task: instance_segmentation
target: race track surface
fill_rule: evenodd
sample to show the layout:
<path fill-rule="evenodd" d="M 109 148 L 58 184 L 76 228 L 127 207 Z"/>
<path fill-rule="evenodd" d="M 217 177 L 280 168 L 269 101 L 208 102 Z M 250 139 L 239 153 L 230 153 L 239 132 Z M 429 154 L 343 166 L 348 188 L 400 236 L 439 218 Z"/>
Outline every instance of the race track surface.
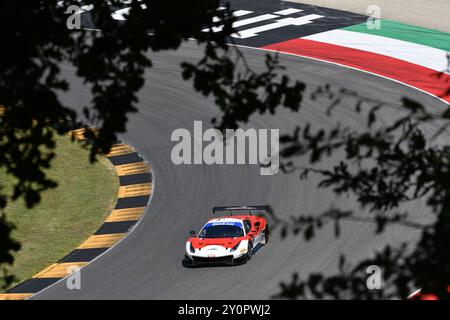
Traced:
<path fill-rule="evenodd" d="M 273 232 L 270 243 L 258 251 L 249 263 L 235 267 L 184 268 L 181 264 L 185 243 L 190 230 L 198 230 L 212 215 L 212 206 L 256 204 L 270 204 L 280 219 L 299 214 L 318 214 L 331 207 L 355 209 L 354 201 L 348 198 L 337 199 L 330 191 L 317 188 L 317 179 L 300 180 L 297 174 L 280 174 L 273 176 L 259 176 L 259 167 L 252 165 L 174 165 L 169 156 L 175 143 L 170 141 L 171 132 L 179 127 L 193 131 L 193 120 L 202 120 L 205 127 L 218 112 L 213 103 L 193 90 L 190 82 L 182 81 L 179 70 L 179 63 L 184 60 L 196 61 L 203 52 L 192 41 L 176 52 L 153 55 L 154 67 L 146 73 L 146 85 L 140 92 L 139 112 L 130 116 L 127 133 L 120 137 L 136 148 L 152 164 L 155 180 L 155 192 L 145 215 L 130 235 L 112 249 L 81 270 L 81 290 L 68 290 L 63 280 L 35 295 L 34 299 L 266 299 L 277 293 L 280 281 L 289 281 L 294 271 L 305 277 L 311 272 L 335 273 L 340 254 L 345 254 L 350 262 L 369 256 L 386 243 L 396 244 L 400 241 L 413 241 L 417 235 L 413 230 L 401 226 L 391 227 L 381 236 L 374 235 L 374 224 L 359 222 L 345 222 L 340 239 L 335 239 L 332 225 L 328 226 L 310 242 L 305 242 L 302 237 L 290 237 L 282 240 L 277 229 Z M 249 126 L 259 128 L 280 128 L 280 133 L 290 133 L 297 125 L 308 122 L 328 128 L 332 122 L 323 113 L 330 101 L 323 99 L 312 101 L 309 95 L 317 86 L 328 83 L 335 88 L 343 87 L 354 90 L 363 96 L 400 106 L 400 97 L 408 96 L 435 110 L 441 110 L 446 106 L 437 99 L 400 84 L 365 73 L 303 58 L 281 54 L 280 59 L 288 75 L 306 81 L 308 88 L 301 112 L 297 113 L 279 110 L 276 116 L 254 116 Z M 75 77 L 71 66 L 61 66 L 71 82 L 71 92 L 62 98 L 74 108 L 89 103 L 89 90 Z M 354 100 L 349 98 L 344 100 L 333 120 L 357 128 L 365 129 L 365 121 L 351 111 Z M 242 49 L 252 67 L 261 70 L 265 52 L 253 49 Z M 384 121 L 389 122 L 401 112 L 399 107 L 383 113 Z M 420 204 L 412 203 L 406 208 L 417 214 L 416 221 L 423 219 Z M 443 142 L 449 135 L 444 135 L 437 143 Z M 322 164 L 331 164 L 332 159 Z"/>

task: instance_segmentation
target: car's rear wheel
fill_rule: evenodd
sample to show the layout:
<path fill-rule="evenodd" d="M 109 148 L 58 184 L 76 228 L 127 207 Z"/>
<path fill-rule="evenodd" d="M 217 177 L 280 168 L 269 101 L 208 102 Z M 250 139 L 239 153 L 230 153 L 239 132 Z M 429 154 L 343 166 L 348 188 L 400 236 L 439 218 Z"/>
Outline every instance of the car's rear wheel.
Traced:
<path fill-rule="evenodd" d="M 269 226 L 267 223 L 265 230 L 264 228 L 264 244 L 268 244 L 270 235 L 270 231 Z"/>

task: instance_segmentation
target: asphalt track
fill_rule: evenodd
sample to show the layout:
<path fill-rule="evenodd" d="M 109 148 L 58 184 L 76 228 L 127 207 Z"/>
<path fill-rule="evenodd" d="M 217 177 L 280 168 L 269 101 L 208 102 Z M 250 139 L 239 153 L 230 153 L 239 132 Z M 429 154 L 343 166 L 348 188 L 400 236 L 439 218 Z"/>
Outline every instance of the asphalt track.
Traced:
<path fill-rule="evenodd" d="M 184 60 L 197 60 L 203 52 L 192 41 L 176 52 L 153 55 L 154 67 L 146 73 L 146 83 L 140 94 L 139 112 L 130 116 L 127 133 L 120 137 L 136 148 L 152 165 L 155 178 L 155 192 L 146 213 L 133 232 L 121 242 L 81 271 L 81 290 L 68 290 L 63 280 L 39 293 L 32 299 L 266 299 L 279 292 L 279 282 L 291 280 L 294 271 L 305 277 L 311 272 L 336 273 L 340 254 L 345 254 L 350 263 L 369 256 L 387 243 L 395 244 L 401 241 L 414 241 L 417 236 L 415 231 L 403 226 L 393 226 L 380 236 L 375 235 L 373 224 L 362 222 L 344 222 L 341 238 L 335 238 L 332 225 L 328 226 L 310 242 L 305 242 L 302 237 L 289 237 L 283 241 L 277 231 L 273 233 L 270 244 L 258 251 L 250 262 L 242 266 L 186 269 L 181 265 L 185 241 L 191 229 L 198 230 L 206 220 L 212 216 L 211 207 L 219 205 L 270 204 L 281 219 L 298 214 L 318 214 L 331 207 L 357 209 L 353 200 L 345 197 L 338 200 L 330 191 L 317 188 L 317 179 L 300 180 L 297 174 L 280 174 L 273 176 L 260 176 L 256 165 L 173 165 L 169 156 L 174 143 L 170 141 L 171 132 L 178 128 L 193 129 L 193 120 L 203 120 L 205 127 L 218 112 L 213 103 L 194 91 L 190 83 L 182 80 L 179 71 L 179 63 Z M 301 112 L 295 113 L 280 110 L 276 116 L 252 116 L 250 126 L 257 128 L 280 128 L 281 133 L 290 133 L 297 125 L 307 122 L 326 127 L 337 121 L 357 129 L 366 129 L 365 121 L 350 110 L 355 101 L 352 97 L 345 99 L 332 121 L 323 114 L 329 101 L 324 99 L 312 101 L 309 94 L 319 85 L 328 83 L 335 88 L 345 87 L 365 96 L 398 106 L 402 96 L 408 96 L 428 106 L 433 110 L 443 110 L 444 104 L 431 96 L 394 82 L 372 75 L 330 64 L 288 55 L 279 55 L 282 64 L 290 67 L 285 71 L 292 77 L 304 80 L 309 85 Z M 71 83 L 71 92 L 61 98 L 74 107 L 89 103 L 89 90 L 74 76 L 72 66 L 65 65 L 61 67 Z M 264 50 L 242 49 L 251 66 L 257 70 L 262 68 Z M 407 209 L 414 213 L 413 219 L 418 222 L 426 220 L 421 203 L 410 203 Z M 399 106 L 383 113 L 383 121 L 390 122 L 402 112 Z M 443 143 L 448 136 L 447 132 L 435 143 Z M 322 165 L 332 164 L 332 158 Z M 431 133 L 434 128 L 425 128 Z"/>

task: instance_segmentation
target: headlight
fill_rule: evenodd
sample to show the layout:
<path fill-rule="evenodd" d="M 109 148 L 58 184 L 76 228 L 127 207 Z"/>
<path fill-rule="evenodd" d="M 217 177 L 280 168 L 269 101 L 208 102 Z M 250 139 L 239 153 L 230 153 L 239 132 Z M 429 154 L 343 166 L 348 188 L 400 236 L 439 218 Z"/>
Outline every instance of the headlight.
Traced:
<path fill-rule="evenodd" d="M 190 251 L 191 253 L 195 253 L 195 250 L 191 242 L 190 245 Z"/>
<path fill-rule="evenodd" d="M 239 246 L 241 242 L 240 240 L 235 246 L 231 248 L 230 252 L 234 252 L 236 249 L 237 251 L 237 249 Z"/>

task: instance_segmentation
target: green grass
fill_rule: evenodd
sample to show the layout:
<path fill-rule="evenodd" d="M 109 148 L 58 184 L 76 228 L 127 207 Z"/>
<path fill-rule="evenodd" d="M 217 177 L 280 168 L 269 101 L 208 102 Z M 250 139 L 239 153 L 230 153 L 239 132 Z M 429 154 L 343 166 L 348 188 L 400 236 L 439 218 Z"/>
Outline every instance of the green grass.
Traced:
<path fill-rule="evenodd" d="M 99 161 L 91 164 L 88 159 L 88 150 L 83 149 L 78 142 L 72 142 L 69 137 L 57 137 L 56 156 L 53 161 L 52 166 L 47 172 L 48 176 L 59 184 L 56 188 L 43 192 L 41 201 L 35 208 L 27 209 L 23 200 L 8 203 L 5 211 L 7 220 L 13 223 L 16 227 L 12 235 L 22 246 L 20 251 L 14 254 L 15 260 L 11 267 L 7 266 L 8 271 L 18 278 L 14 285 L 29 278 L 49 265 L 56 262 L 67 254 L 95 232 L 112 210 L 116 200 L 119 186 L 118 179 L 113 166 L 105 157 L 99 157 Z M 0 170 L 0 182 L 2 186 L 2 192 L 11 194 L 11 187 L 14 182 L 14 178 L 5 174 L 5 172 Z"/>

